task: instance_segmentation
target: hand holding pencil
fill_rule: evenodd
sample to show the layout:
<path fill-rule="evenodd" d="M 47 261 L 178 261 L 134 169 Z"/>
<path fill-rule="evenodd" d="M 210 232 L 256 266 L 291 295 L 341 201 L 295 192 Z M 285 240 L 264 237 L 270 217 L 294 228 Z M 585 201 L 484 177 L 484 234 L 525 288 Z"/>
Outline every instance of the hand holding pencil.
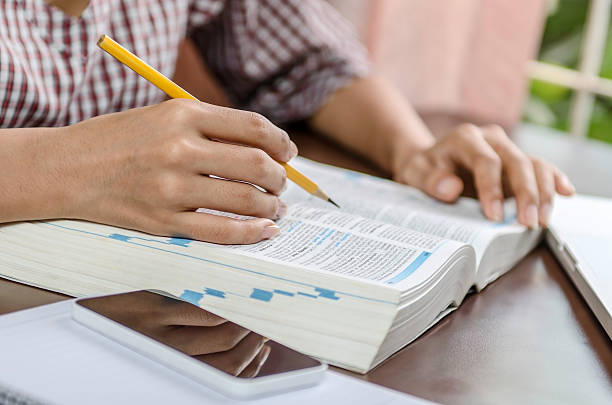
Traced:
<path fill-rule="evenodd" d="M 98 46 L 163 91 L 171 98 L 182 98 L 186 99 L 197 100 L 196 98 L 159 72 L 106 35 L 102 35 L 97 42 Z M 339 208 L 339 206 L 332 200 L 319 188 L 317 184 L 288 164 L 283 162 L 279 162 L 285 169 L 287 173 L 287 177 L 303 189 L 314 196 L 330 203 Z"/>

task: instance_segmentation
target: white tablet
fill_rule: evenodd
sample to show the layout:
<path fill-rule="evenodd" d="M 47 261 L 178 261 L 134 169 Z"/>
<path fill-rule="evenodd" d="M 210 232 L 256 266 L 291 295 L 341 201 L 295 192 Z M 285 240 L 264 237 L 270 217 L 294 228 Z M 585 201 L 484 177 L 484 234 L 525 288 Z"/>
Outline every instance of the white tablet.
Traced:
<path fill-rule="evenodd" d="M 272 341 L 267 340 L 235 324 L 221 320 L 210 313 L 192 304 L 169 296 L 146 291 L 136 291 L 128 293 L 79 299 L 73 304 L 73 318 L 80 323 L 132 349 L 232 398 L 243 399 L 253 398 L 315 385 L 322 379 L 327 366 L 318 361 Z"/>

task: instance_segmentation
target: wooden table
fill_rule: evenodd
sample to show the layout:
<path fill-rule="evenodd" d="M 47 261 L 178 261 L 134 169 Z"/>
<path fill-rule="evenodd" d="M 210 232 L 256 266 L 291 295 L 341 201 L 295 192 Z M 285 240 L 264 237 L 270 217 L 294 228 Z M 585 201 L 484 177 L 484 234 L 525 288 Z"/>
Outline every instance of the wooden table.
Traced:
<path fill-rule="evenodd" d="M 523 404 L 527 403 L 550 404 L 597 404 L 612 403 L 612 344 L 583 300 L 548 249 L 543 244 L 525 258 L 517 267 L 481 292 L 467 297 L 461 307 L 418 339 L 365 376 L 347 373 L 381 385 L 443 403 L 456 404 Z M 563 168 L 574 180 L 579 191 L 612 196 L 612 148 L 574 140 L 524 125 L 516 134 L 516 141 L 528 151 L 543 155 Z M 302 155 L 324 162 L 379 175 L 384 174 L 363 160 L 320 138 L 304 134 L 296 134 L 295 138 Z M 0 279 L 0 314 L 62 300 L 68 297 Z"/>

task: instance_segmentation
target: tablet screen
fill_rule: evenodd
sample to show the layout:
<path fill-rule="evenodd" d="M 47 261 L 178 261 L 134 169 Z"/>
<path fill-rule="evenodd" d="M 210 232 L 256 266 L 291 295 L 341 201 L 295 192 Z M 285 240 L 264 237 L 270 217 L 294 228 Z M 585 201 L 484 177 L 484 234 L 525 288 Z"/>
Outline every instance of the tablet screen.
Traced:
<path fill-rule="evenodd" d="M 126 327 L 133 331 L 147 336 L 171 348 L 232 375 L 243 378 L 254 378 L 319 366 L 320 362 L 261 336 L 240 326 L 225 320 L 197 306 L 179 299 L 147 291 L 137 291 L 121 294 L 77 300 L 77 304 Z"/>

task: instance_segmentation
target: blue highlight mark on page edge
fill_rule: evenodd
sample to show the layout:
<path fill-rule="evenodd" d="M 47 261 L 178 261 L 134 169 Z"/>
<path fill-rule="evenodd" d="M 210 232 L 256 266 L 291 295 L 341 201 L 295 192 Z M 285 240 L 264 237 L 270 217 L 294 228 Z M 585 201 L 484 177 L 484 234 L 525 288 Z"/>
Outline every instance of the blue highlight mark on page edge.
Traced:
<path fill-rule="evenodd" d="M 248 298 L 259 300 L 259 301 L 270 302 L 273 298 L 275 294 L 288 297 L 302 296 L 307 298 L 316 299 L 320 298 L 334 300 L 339 300 L 340 298 L 335 291 L 317 287 L 315 290 L 319 295 L 304 292 L 302 291 L 292 292 L 276 289 L 270 291 L 258 288 L 253 288 L 251 293 Z M 226 298 L 226 294 L 239 295 L 210 288 L 204 288 L 203 293 L 187 289 L 183 291 L 180 298 L 196 305 L 207 295 L 219 298 Z"/>
<path fill-rule="evenodd" d="M 392 278 L 386 281 L 386 284 L 395 284 L 407 278 L 411 274 L 415 271 L 425 262 L 427 258 L 431 256 L 431 252 L 424 251 L 401 272 Z"/>
<path fill-rule="evenodd" d="M 315 293 L 300 291 L 293 292 L 277 289 L 270 291 L 254 288 L 249 295 L 239 294 L 235 292 L 218 290 L 210 288 L 205 288 L 202 293 L 186 289 L 181 296 L 185 301 L 197 303 L 206 295 L 224 299 L 228 294 L 268 302 L 276 295 L 291 297 L 299 296 L 310 299 L 322 298 L 337 301 L 344 295 L 355 298 L 391 304 L 395 304 L 395 302 L 357 295 L 346 292 L 332 290 L 302 282 L 269 275 L 248 269 L 230 265 L 204 258 L 161 248 L 159 245 L 171 245 L 188 249 L 193 240 L 175 237 L 166 239 L 131 236 L 115 233 L 105 234 L 88 231 L 54 223 L 47 223 L 46 225 L 95 236 L 114 240 L 166 252 L 202 261 L 209 262 L 242 271 L 246 271 L 281 280 L 312 289 Z M 423 264 L 427 258 L 432 255 L 432 252 L 423 252 L 396 276 L 386 281 L 387 284 L 394 284 L 405 279 Z M 144 244 L 143 242 L 154 243 L 160 247 Z M 346 234 L 343 239 L 351 236 Z M 301 225 L 299 221 L 296 225 Z"/>

